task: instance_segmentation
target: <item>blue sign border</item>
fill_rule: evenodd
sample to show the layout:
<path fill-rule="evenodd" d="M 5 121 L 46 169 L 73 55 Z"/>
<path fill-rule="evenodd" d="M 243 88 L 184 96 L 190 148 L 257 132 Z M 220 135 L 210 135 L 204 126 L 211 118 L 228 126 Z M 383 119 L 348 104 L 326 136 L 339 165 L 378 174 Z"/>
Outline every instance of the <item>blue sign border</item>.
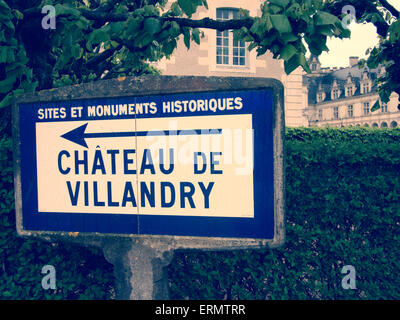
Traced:
<path fill-rule="evenodd" d="M 70 232 L 157 235 L 236 238 L 273 239 L 275 222 L 274 205 L 274 160 L 273 153 L 274 101 L 274 93 L 271 88 L 261 89 L 155 95 L 135 97 L 137 103 L 150 101 L 150 99 L 160 105 L 164 99 L 173 100 L 181 100 L 223 98 L 238 96 L 242 97 L 244 106 L 241 110 L 209 111 L 193 114 L 192 112 L 164 114 L 159 111 L 155 114 L 137 115 L 138 118 L 174 117 L 239 114 L 252 114 L 254 134 L 254 218 L 194 217 L 126 214 L 48 213 L 38 212 L 37 193 L 36 156 L 35 126 L 38 107 L 55 106 L 69 108 L 75 106 L 84 106 L 100 104 L 124 103 L 132 101 L 132 97 L 89 99 L 42 103 L 38 102 L 21 104 L 19 112 L 20 154 L 23 229 L 35 231 L 65 231 Z M 84 119 L 86 118 L 72 119 L 59 119 L 59 121 L 68 121 L 97 120 L 96 118 Z M 108 117 L 114 119 L 130 118 L 125 116 Z M 54 122 L 54 120 L 41 120 L 41 122 L 49 121 Z"/>

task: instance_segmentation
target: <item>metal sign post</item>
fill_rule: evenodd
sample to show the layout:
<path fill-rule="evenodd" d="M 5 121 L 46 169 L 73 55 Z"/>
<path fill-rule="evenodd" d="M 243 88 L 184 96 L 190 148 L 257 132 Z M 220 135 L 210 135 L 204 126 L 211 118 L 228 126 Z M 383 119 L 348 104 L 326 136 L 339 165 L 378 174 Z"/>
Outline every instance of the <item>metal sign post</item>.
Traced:
<path fill-rule="evenodd" d="M 15 103 L 13 119 L 15 150 L 15 186 L 17 229 L 20 235 L 67 239 L 102 246 L 107 259 L 114 263 L 119 297 L 140 299 L 165 298 L 168 292 L 163 267 L 169 263 L 173 250 L 180 248 L 219 250 L 280 246 L 284 240 L 283 141 L 284 129 L 283 102 L 283 86 L 276 80 L 259 78 L 149 77 L 116 79 L 44 91 L 21 98 Z"/>

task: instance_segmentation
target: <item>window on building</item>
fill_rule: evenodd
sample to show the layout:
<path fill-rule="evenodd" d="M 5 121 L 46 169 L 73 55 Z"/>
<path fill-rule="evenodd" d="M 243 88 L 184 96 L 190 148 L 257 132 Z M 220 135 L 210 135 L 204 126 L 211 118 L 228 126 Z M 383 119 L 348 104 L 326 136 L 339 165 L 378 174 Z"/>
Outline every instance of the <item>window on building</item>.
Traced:
<path fill-rule="evenodd" d="M 353 88 L 351 87 L 347 87 L 346 90 L 346 96 L 349 97 L 353 95 Z"/>
<path fill-rule="evenodd" d="M 388 107 L 386 103 L 381 103 L 381 112 L 383 113 L 387 113 L 388 111 Z"/>
<path fill-rule="evenodd" d="M 318 111 L 318 120 L 321 120 L 319 121 L 323 120 L 323 111 L 324 110 L 320 109 Z"/>
<path fill-rule="evenodd" d="M 334 100 L 339 98 L 339 90 L 337 89 L 333 89 L 332 92 L 332 99 Z"/>
<path fill-rule="evenodd" d="M 368 115 L 370 112 L 370 105 L 367 101 L 365 104 L 364 102 L 363 112 L 364 110 L 364 115 Z"/>
<path fill-rule="evenodd" d="M 353 105 L 349 105 L 347 108 L 347 113 L 349 118 L 352 118 L 354 115 L 354 110 Z"/>
<path fill-rule="evenodd" d="M 232 31 L 224 30 L 226 31 L 217 31 L 216 61 L 217 65 L 246 66 L 246 53 L 245 42 L 243 41 L 234 40 Z M 221 20 L 238 19 L 240 18 L 239 10 L 235 9 L 225 8 L 217 8 L 217 20 Z"/>
<path fill-rule="evenodd" d="M 317 65 L 318 64 L 314 63 L 312 65 L 312 71 L 316 71 L 317 69 Z"/>
<path fill-rule="evenodd" d="M 334 107 L 333 113 L 334 115 L 334 119 L 339 119 L 339 107 Z"/>
<path fill-rule="evenodd" d="M 322 102 L 323 100 L 323 94 L 322 93 L 318 93 L 317 98 L 317 102 Z"/>
<path fill-rule="evenodd" d="M 364 83 L 363 86 L 363 93 L 365 94 L 370 92 L 370 87 L 368 83 Z"/>

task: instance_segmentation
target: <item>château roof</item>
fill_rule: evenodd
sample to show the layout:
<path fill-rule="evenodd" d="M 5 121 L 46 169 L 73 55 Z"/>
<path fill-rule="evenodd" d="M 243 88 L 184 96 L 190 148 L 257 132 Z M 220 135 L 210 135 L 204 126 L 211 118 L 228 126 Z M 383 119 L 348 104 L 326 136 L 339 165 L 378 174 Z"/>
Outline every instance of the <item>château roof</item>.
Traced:
<path fill-rule="evenodd" d="M 345 86 L 347 82 L 348 77 L 351 76 L 352 83 L 356 86 L 356 90 L 352 96 L 357 96 L 361 95 L 360 87 L 360 83 L 362 80 L 363 73 L 367 72 L 369 78 L 372 82 L 371 92 L 376 92 L 377 88 L 374 82 L 379 76 L 380 67 L 374 69 L 370 69 L 366 66 L 360 69 L 358 65 L 354 65 L 356 66 L 344 68 L 326 73 L 322 73 L 319 75 L 314 75 L 312 76 L 306 75 L 303 80 L 307 82 L 309 99 L 309 104 L 316 104 L 317 93 L 319 92 L 321 88 L 326 95 L 324 102 L 331 101 L 331 92 L 335 79 L 338 87 L 341 91 L 339 99 L 345 98 Z"/>

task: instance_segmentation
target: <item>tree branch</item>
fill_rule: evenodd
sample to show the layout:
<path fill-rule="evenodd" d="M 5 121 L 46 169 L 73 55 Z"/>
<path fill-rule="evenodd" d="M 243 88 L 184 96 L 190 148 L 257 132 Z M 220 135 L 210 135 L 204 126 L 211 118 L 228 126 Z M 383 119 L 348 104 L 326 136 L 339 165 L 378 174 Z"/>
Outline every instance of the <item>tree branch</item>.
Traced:
<path fill-rule="evenodd" d="M 200 28 L 213 29 L 220 31 L 236 29 L 241 29 L 242 27 L 251 28 L 252 24 L 253 24 L 254 20 L 253 18 L 240 19 L 236 19 L 221 21 L 208 18 L 204 18 L 200 20 L 195 20 L 186 18 L 166 17 L 161 17 L 162 22 L 173 21 L 177 23 L 182 27 Z"/>
<path fill-rule="evenodd" d="M 158 17 L 156 16 L 152 18 L 159 19 L 161 23 L 169 21 L 173 21 L 177 23 L 182 27 L 214 29 L 219 31 L 239 29 L 243 27 L 250 29 L 254 21 L 254 18 L 234 19 L 222 21 L 211 19 L 207 17 L 199 20 L 195 20 L 187 18 L 169 17 Z M 133 16 L 129 13 L 123 13 L 119 14 L 106 12 L 101 9 L 92 10 L 84 8 L 77 9 L 81 12 L 82 16 L 89 20 L 103 24 L 109 22 L 116 22 L 125 21 Z M 34 9 L 30 9 L 23 12 L 28 18 L 39 17 L 37 18 L 44 16 L 35 7 Z"/>
<path fill-rule="evenodd" d="M 114 53 L 122 48 L 122 46 L 121 44 L 117 46 L 117 47 L 106 50 L 88 60 L 85 65 L 86 67 L 91 68 L 95 66 L 99 63 L 107 59 L 113 55 Z"/>
<path fill-rule="evenodd" d="M 243 27 L 251 28 L 253 22 L 253 18 L 239 19 L 235 19 L 223 21 L 216 20 L 208 18 L 204 18 L 199 20 L 195 20 L 187 18 L 167 17 L 152 17 L 157 18 L 162 22 L 173 21 L 177 23 L 182 27 L 198 28 L 215 29 L 221 31 L 233 29 L 239 29 Z M 79 9 L 84 17 L 89 20 L 97 21 L 102 23 L 109 22 L 113 22 L 126 21 L 132 15 L 128 14 L 118 14 L 99 12 L 95 12 L 90 10 L 84 9 Z"/>

